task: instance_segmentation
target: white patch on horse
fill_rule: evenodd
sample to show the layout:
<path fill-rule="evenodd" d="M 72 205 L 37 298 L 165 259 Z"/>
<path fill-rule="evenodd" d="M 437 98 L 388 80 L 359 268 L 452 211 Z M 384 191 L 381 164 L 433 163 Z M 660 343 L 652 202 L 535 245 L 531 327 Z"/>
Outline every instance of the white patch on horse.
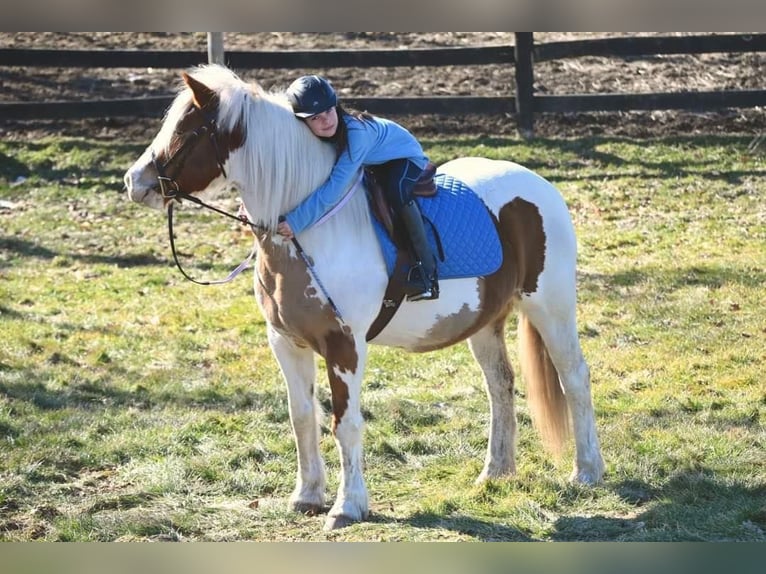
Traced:
<path fill-rule="evenodd" d="M 444 283 L 457 288 L 443 291 L 438 300 L 412 302 L 405 300 L 385 329 L 370 343 L 379 345 L 399 347 L 406 350 L 415 351 L 454 339 L 455 333 L 465 328 L 465 323 L 461 326 L 456 324 L 453 329 L 433 331 L 439 325 L 443 325 L 458 314 L 470 323 L 470 318 L 467 314 L 479 315 L 481 299 L 480 301 L 479 278 L 452 279 Z"/>

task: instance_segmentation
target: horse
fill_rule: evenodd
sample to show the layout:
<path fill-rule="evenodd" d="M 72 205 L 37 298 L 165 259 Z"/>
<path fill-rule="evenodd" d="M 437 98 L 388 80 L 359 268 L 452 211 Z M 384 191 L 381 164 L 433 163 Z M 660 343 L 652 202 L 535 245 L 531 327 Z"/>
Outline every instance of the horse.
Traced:
<path fill-rule="evenodd" d="M 304 515 L 327 512 L 324 529 L 340 528 L 369 518 L 368 493 L 364 477 L 363 421 L 360 393 L 370 344 L 396 347 L 412 352 L 428 352 L 466 341 L 482 372 L 491 414 L 486 455 L 477 483 L 515 474 L 517 432 L 514 373 L 503 337 L 507 318 L 514 310 L 517 314 L 519 360 L 532 422 L 552 454 L 559 453 L 573 433 L 575 452 L 571 481 L 588 485 L 600 483 L 604 470 L 591 396 L 589 370 L 580 345 L 576 321 L 576 238 L 569 211 L 559 191 L 540 175 L 515 163 L 478 157 L 461 157 L 442 164 L 437 171 L 463 181 L 486 204 L 502 246 L 502 262 L 492 275 L 441 280 L 440 298 L 415 302 L 406 300 L 384 329 L 368 342 L 365 336 L 379 311 L 389 277 L 372 224 L 371 205 L 365 193 L 353 193 L 338 212 L 290 241 L 275 232 L 280 217 L 303 200 L 329 176 L 335 160 L 335 148 L 313 135 L 304 123 L 295 118 L 284 93 L 247 82 L 225 66 L 210 64 L 183 70 L 177 92 L 154 139 L 124 175 L 129 200 L 162 209 L 181 193 L 189 198 L 236 189 L 253 226 L 257 253 L 254 274 L 254 295 L 267 326 L 267 340 L 286 383 L 290 421 L 296 445 L 298 470 L 289 506 Z M 324 359 L 331 396 L 331 430 L 340 459 L 339 487 L 333 505 L 326 509 L 326 468 L 319 448 L 321 409 L 315 396 L 318 355 Z"/>

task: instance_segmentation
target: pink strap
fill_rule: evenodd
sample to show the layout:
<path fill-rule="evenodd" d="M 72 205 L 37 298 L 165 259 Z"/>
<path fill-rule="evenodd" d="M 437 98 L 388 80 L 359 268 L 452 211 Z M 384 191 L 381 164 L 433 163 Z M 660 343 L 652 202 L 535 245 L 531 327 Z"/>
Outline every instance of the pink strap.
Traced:
<path fill-rule="evenodd" d="M 320 225 L 339 211 L 351 198 L 353 194 L 361 185 L 364 175 L 364 170 L 362 169 L 357 179 L 346 194 L 344 196 L 334 207 L 320 218 L 314 225 L 315 226 Z"/>
<path fill-rule="evenodd" d="M 210 285 L 220 285 L 228 283 L 234 279 L 241 273 L 251 267 L 250 265 L 256 254 L 257 248 L 257 243 L 256 243 L 247 258 L 240 263 L 226 278 L 219 280 L 214 280 L 206 283 Z"/>

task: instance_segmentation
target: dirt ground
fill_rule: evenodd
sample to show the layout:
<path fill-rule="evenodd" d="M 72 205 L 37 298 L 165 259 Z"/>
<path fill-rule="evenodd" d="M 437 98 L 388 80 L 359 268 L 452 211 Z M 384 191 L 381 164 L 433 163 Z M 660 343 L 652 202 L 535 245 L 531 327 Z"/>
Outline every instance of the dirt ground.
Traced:
<path fill-rule="evenodd" d="M 766 53 L 656 56 L 626 59 L 587 57 L 535 64 L 535 88 L 539 93 L 555 94 L 743 89 L 763 88 L 766 75 Z M 267 89 L 284 89 L 294 77 L 304 73 L 319 73 L 329 77 L 342 96 L 513 95 L 515 85 L 512 65 L 463 66 L 309 70 L 237 70 L 244 79 L 257 81 Z M 673 111 L 552 114 L 536 115 L 534 132 L 543 138 L 602 134 L 635 137 L 653 137 L 703 133 L 759 135 L 766 130 L 766 108 L 722 110 L 711 114 Z M 178 83 L 178 70 L 142 69 L 13 68 L 0 66 L 0 101 L 51 101 L 171 95 Z M 227 50 L 272 50 L 406 48 L 461 46 L 512 45 L 513 33 L 409 33 L 353 32 L 347 33 L 226 33 L 224 43 Z M 207 50 L 206 33 L 18 33 L 0 33 L 0 48 L 111 49 Z M 127 137 L 149 142 L 159 125 L 156 119 L 112 118 L 95 120 L 14 122 L 0 118 L 0 137 L 6 140 L 35 138 L 48 133 L 106 138 Z M 513 116 L 474 115 L 449 117 L 424 115 L 394 117 L 421 138 L 436 134 L 511 135 L 517 133 Z M 536 33 L 535 42 L 615 36 L 621 33 Z"/>

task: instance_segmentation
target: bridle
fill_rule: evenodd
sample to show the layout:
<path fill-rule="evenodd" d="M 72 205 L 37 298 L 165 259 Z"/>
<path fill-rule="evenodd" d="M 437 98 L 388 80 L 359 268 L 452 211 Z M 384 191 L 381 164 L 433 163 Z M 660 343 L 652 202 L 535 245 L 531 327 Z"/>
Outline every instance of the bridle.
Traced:
<path fill-rule="evenodd" d="M 182 190 L 174 178 L 167 175 L 168 167 L 174 164 L 182 165 L 187 156 L 198 144 L 206 138 L 210 141 L 214 151 L 217 164 L 224 178 L 227 176 L 217 141 L 217 122 L 214 113 L 208 112 L 204 114 L 204 123 L 190 134 L 173 155 L 168 158 L 164 163 L 160 163 L 152 149 L 151 160 L 157 174 L 161 194 L 167 205 L 168 230 L 171 249 L 175 264 L 181 273 L 187 280 L 200 285 L 214 285 L 228 283 L 243 271 L 248 268 L 257 251 L 255 246 L 249 256 L 224 279 L 211 281 L 199 281 L 190 276 L 181 266 L 176 249 L 173 228 L 173 211 L 174 203 L 185 200 L 250 226 L 255 234 L 263 227 L 251 221 L 245 214 L 234 214 L 217 208 Z"/>
<path fill-rule="evenodd" d="M 204 113 L 205 122 L 193 132 L 164 164 L 159 163 L 152 149 L 151 161 L 156 171 L 162 197 L 167 201 L 168 230 L 172 254 L 177 268 L 187 280 L 200 285 L 217 285 L 228 283 L 249 267 L 257 249 L 257 243 L 248 257 L 224 279 L 211 281 L 199 281 L 188 275 L 181 265 L 177 255 L 173 230 L 173 210 L 174 202 L 188 201 L 249 226 L 256 235 L 266 229 L 261 225 L 256 224 L 243 214 L 234 214 L 217 208 L 182 190 L 175 179 L 166 175 L 167 167 L 184 159 L 206 135 L 209 139 L 215 152 L 216 162 L 223 176 L 227 177 L 217 142 L 217 120 L 212 112 Z M 291 241 L 309 271 L 316 281 L 336 316 L 343 322 L 342 315 L 317 274 L 312 263 L 297 239 L 293 237 Z"/>

